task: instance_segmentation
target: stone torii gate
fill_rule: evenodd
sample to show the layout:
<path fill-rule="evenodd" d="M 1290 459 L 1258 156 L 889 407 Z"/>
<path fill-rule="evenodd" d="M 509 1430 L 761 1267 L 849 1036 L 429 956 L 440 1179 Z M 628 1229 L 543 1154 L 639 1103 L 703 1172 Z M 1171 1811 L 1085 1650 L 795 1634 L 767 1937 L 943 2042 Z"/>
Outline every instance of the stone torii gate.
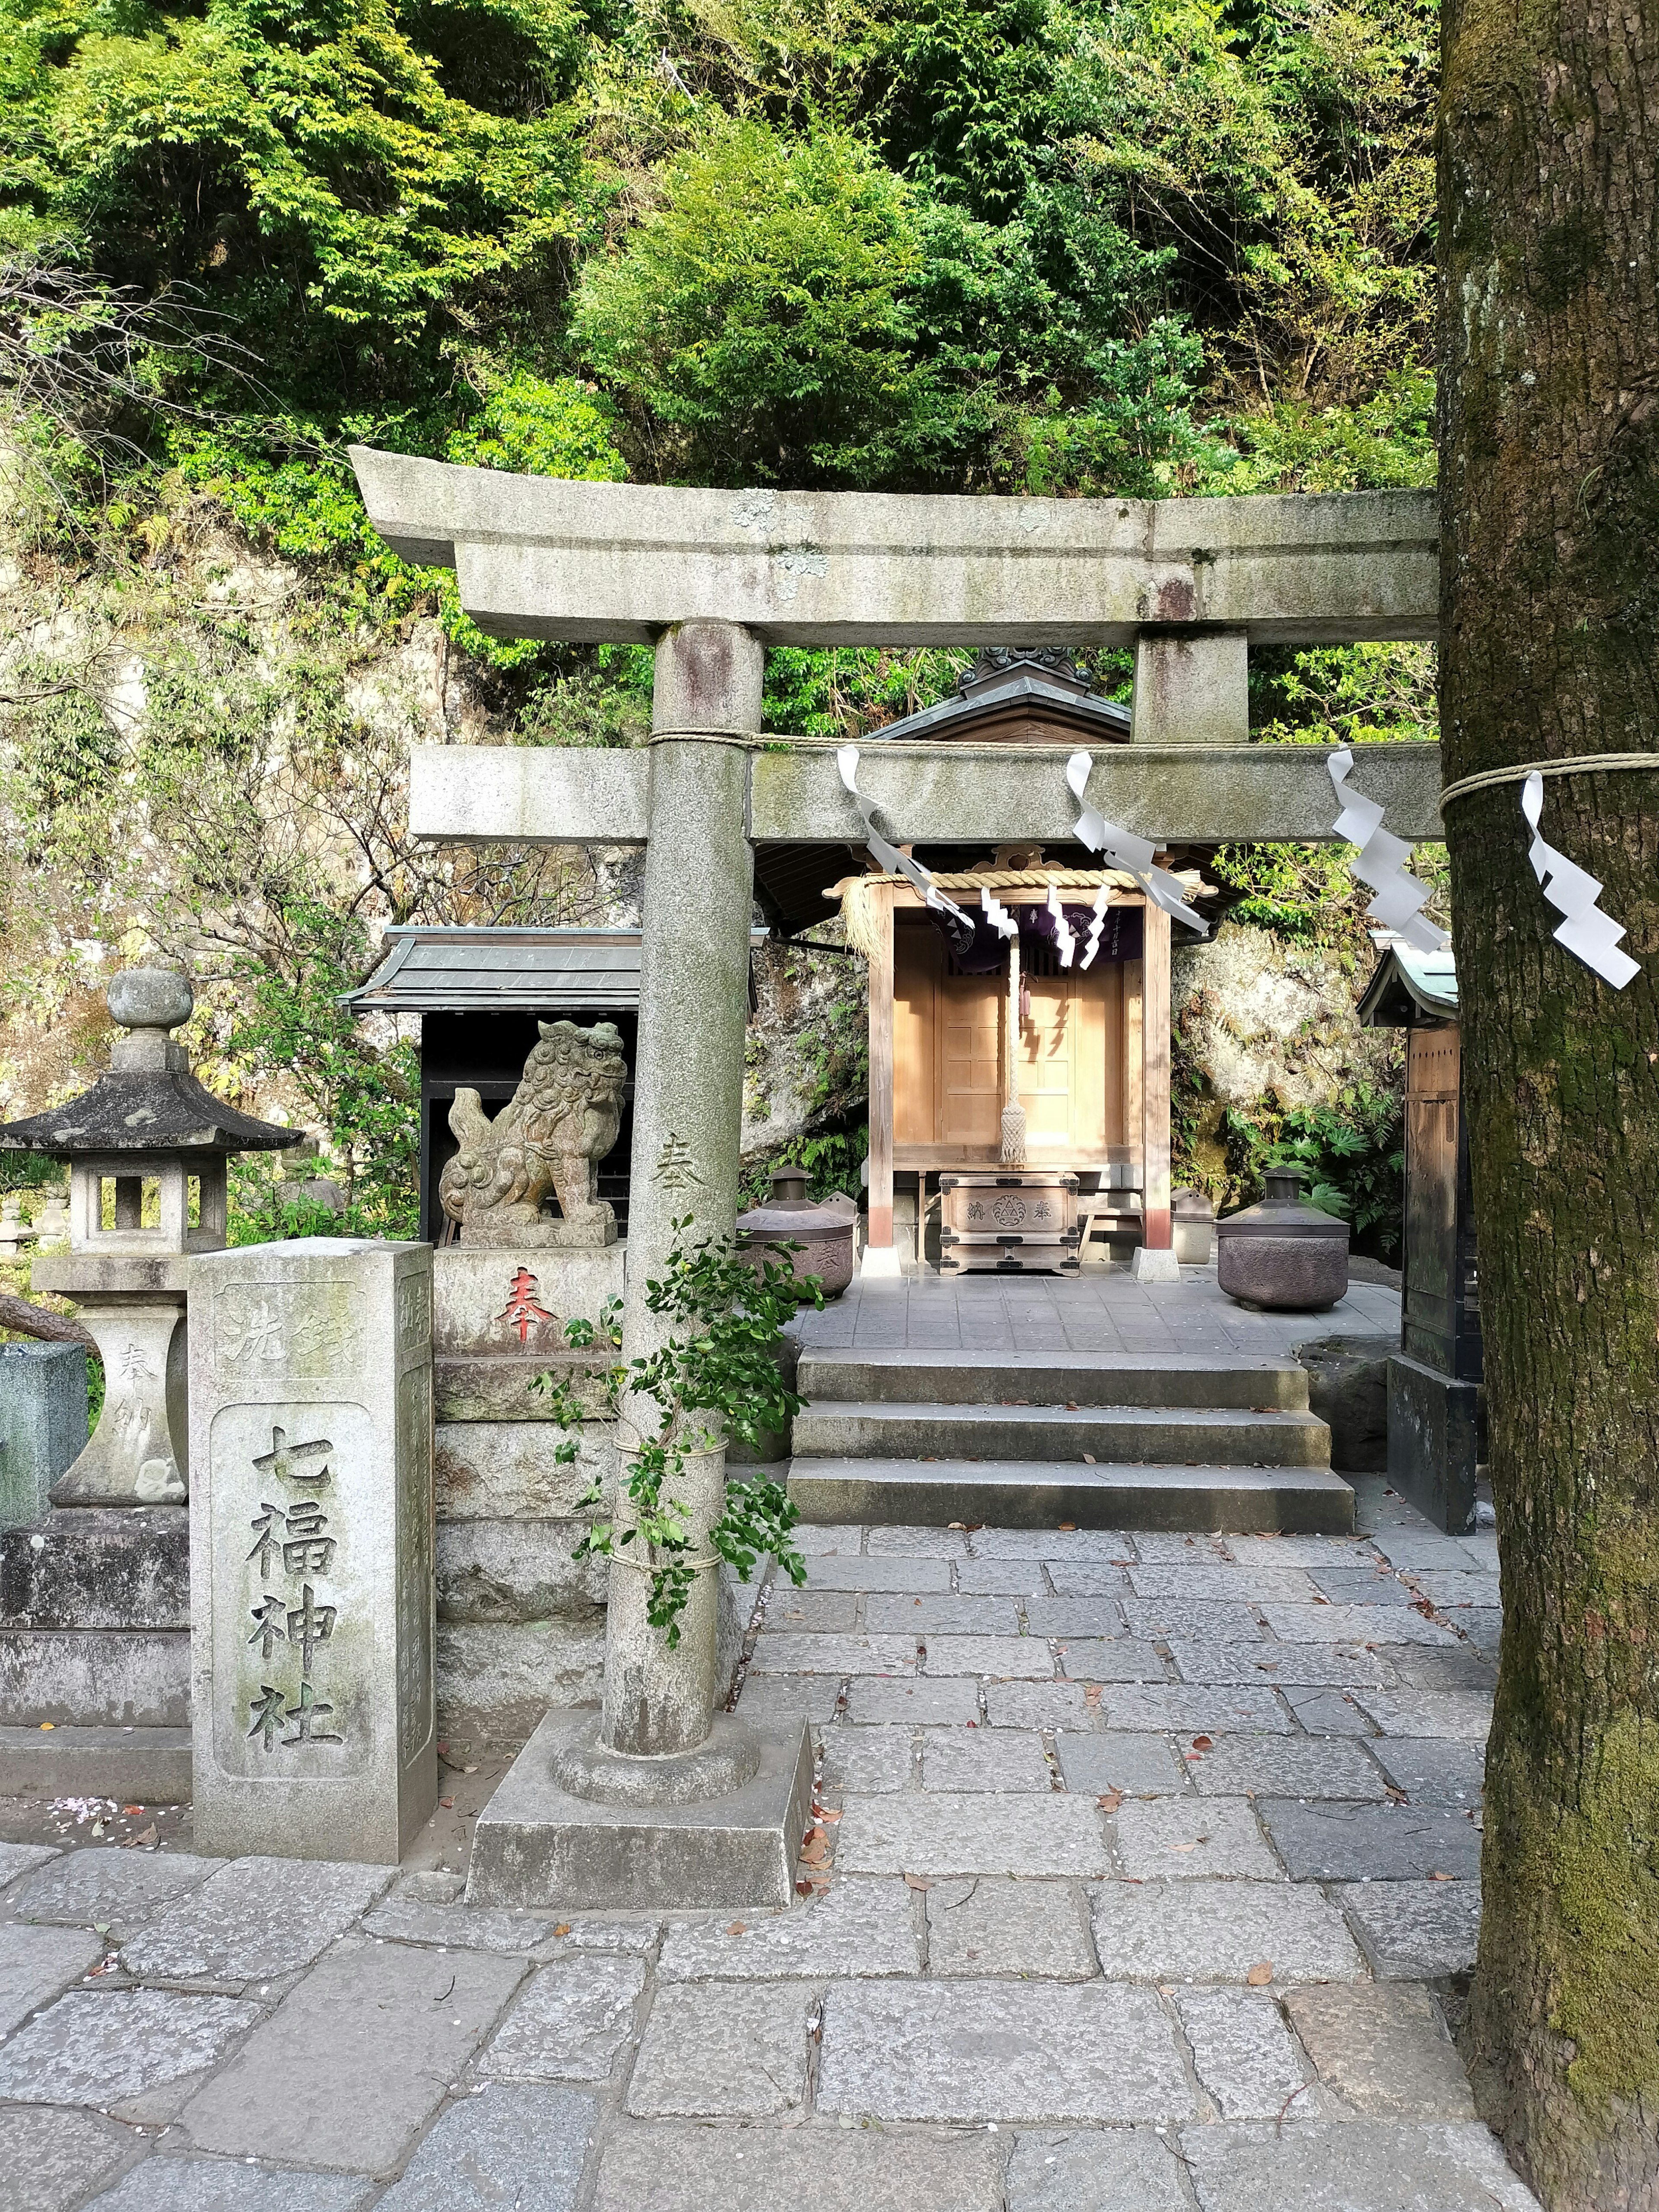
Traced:
<path fill-rule="evenodd" d="M 1432 637 L 1438 589 L 1435 501 L 1430 492 L 1186 501 L 981 499 L 660 489 L 510 476 L 355 448 L 353 460 L 371 520 L 391 548 L 411 562 L 453 567 L 464 609 L 489 635 L 655 645 L 653 737 L 634 752 L 417 746 L 412 754 L 411 829 L 445 842 L 645 844 L 641 967 L 623 1352 L 631 1359 L 660 1341 L 643 1291 L 674 1247 L 673 1219 L 693 1213 L 698 1231 L 730 1232 L 737 1206 L 755 845 L 864 843 L 865 828 L 828 742 L 761 735 L 763 655 L 768 644 L 1134 647 L 1133 741 L 1097 752 L 1085 799 L 1109 822 L 1163 844 L 1329 839 L 1336 811 L 1325 748 L 1249 746 L 1246 690 L 1249 646 Z M 611 1570 L 604 1709 L 596 1739 L 527 1771 L 538 1732 L 483 1820 L 511 1823 L 512 1884 L 472 1883 L 490 1901 L 616 1904 L 713 1905 L 787 1901 L 809 1762 L 803 1727 L 769 1735 L 713 1713 L 715 1589 L 702 1574 L 673 1653 L 644 1620 L 645 1577 Z M 1079 811 L 1064 772 L 1072 746 L 898 743 L 866 750 L 859 779 L 896 842 L 968 845 L 1073 840 Z M 1358 747 L 1350 786 L 1386 808 L 1389 828 L 1411 841 L 1438 836 L 1439 748 L 1410 744 Z M 698 1551 L 723 1495 L 723 1455 L 702 1466 L 690 1533 Z M 869 1242 L 891 1248 L 891 1158 L 872 1161 Z M 1168 1243 L 1167 1113 L 1160 1194 L 1147 1159 L 1148 1237 Z M 1168 1007 L 1147 1009 L 1148 1033 L 1167 1036 Z"/>

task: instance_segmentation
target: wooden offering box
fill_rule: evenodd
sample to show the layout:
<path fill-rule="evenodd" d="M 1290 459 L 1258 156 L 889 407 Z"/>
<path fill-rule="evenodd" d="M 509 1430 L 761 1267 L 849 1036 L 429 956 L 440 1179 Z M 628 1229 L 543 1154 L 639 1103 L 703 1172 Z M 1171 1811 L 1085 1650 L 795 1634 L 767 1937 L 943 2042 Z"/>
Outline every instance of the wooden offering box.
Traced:
<path fill-rule="evenodd" d="M 1049 1171 L 1011 1171 L 941 1175 L 940 1179 L 940 1272 L 978 1271 L 1075 1273 L 1079 1268 L 1078 1178 L 1074 1175 Z"/>

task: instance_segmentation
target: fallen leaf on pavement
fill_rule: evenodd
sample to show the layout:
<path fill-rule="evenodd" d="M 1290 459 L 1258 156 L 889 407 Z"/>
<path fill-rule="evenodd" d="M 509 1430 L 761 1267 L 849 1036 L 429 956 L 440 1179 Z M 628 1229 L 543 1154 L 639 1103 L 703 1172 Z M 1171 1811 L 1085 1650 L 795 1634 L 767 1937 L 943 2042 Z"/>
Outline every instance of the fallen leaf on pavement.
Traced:
<path fill-rule="evenodd" d="M 1193 1748 L 1200 1752 L 1206 1752 L 1213 1747 L 1213 1740 L 1206 1735 L 1198 1735 L 1192 1739 Z"/>
<path fill-rule="evenodd" d="M 571 1923 L 565 1922 L 556 1924 L 552 1932 L 554 1936 L 561 1937 L 568 1935 L 571 1930 Z"/>
<path fill-rule="evenodd" d="M 1064 1522 L 1057 1525 L 1061 1533 L 1075 1532 L 1077 1525 L 1074 1522 Z"/>
<path fill-rule="evenodd" d="M 814 1885 L 808 1880 L 798 1880 L 795 1884 L 795 1890 L 797 1894 L 803 1897 L 811 1895 Z"/>
<path fill-rule="evenodd" d="M 902 1877 L 907 1886 L 916 1891 L 929 1891 L 934 1884 L 929 1880 L 907 1874 Z"/>
<path fill-rule="evenodd" d="M 439 1802 L 441 1808 L 447 1809 L 453 1808 L 454 1802 L 453 1797 L 444 1797 L 440 1799 Z"/>
<path fill-rule="evenodd" d="M 1098 1808 L 1109 1813 L 1115 1813 L 1120 1808 L 1122 1802 L 1122 1792 L 1115 1789 L 1099 1796 L 1097 1802 Z"/>
<path fill-rule="evenodd" d="M 1247 1973 L 1247 1984 L 1253 1987 L 1265 1986 L 1272 1982 L 1273 1970 L 1271 1962 L 1263 1960 L 1252 1965 Z"/>
<path fill-rule="evenodd" d="M 740 1936 L 746 1932 L 746 1924 L 739 1920 L 729 1924 L 726 1931 L 728 1936 Z"/>

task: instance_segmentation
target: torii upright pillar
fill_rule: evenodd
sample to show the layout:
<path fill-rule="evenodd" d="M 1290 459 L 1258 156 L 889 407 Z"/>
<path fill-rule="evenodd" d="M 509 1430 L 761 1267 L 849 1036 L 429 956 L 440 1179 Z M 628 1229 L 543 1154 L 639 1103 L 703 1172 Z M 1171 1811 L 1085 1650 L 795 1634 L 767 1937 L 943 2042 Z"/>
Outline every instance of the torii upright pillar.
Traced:
<path fill-rule="evenodd" d="M 674 1493 L 687 1513 L 695 1577 L 674 1649 L 646 1617 L 649 1581 L 631 1546 L 619 1547 L 610 1568 L 602 1714 L 550 1712 L 477 1823 L 468 1894 L 473 1900 L 508 1905 L 717 1907 L 787 1903 L 810 1801 L 812 1754 L 805 1720 L 756 1728 L 715 1710 L 719 1564 L 707 1540 L 725 1500 L 725 1446 L 690 1455 Z M 753 872 L 748 824 L 749 744 L 760 729 L 764 653 L 760 641 L 739 625 L 702 620 L 669 628 L 656 644 L 623 1353 L 627 1363 L 659 1350 L 672 1326 L 647 1304 L 676 1246 L 730 1235 L 738 1204 Z M 624 1392 L 620 1408 L 617 1524 L 630 1521 L 625 1468 L 630 1449 L 658 1433 L 662 1412 L 650 1397 Z"/>

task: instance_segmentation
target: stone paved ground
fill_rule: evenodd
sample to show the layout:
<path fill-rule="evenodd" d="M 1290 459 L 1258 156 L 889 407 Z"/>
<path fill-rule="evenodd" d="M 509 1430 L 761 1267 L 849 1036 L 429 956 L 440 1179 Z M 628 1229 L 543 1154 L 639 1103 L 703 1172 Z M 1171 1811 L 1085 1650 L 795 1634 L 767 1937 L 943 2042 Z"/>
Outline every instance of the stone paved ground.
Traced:
<path fill-rule="evenodd" d="M 1498 1609 L 1492 1541 L 1441 1537 L 1371 1483 L 1364 1501 L 1369 1539 L 1218 1539 L 1055 1532 L 809 1529 L 811 1585 L 769 1594 L 745 1675 L 741 1707 L 808 1713 L 822 1740 L 821 1820 L 800 1868 L 811 1899 L 787 1913 L 678 1920 L 538 1917 L 466 1908 L 453 1876 L 256 1859 L 213 1863 L 166 1839 L 159 1850 L 0 1845 L 0 2194 L 9 2212 L 1518 2212 L 1534 2202 L 1476 2120 L 1447 2026 L 1476 1933 L 1480 1774 Z"/>

